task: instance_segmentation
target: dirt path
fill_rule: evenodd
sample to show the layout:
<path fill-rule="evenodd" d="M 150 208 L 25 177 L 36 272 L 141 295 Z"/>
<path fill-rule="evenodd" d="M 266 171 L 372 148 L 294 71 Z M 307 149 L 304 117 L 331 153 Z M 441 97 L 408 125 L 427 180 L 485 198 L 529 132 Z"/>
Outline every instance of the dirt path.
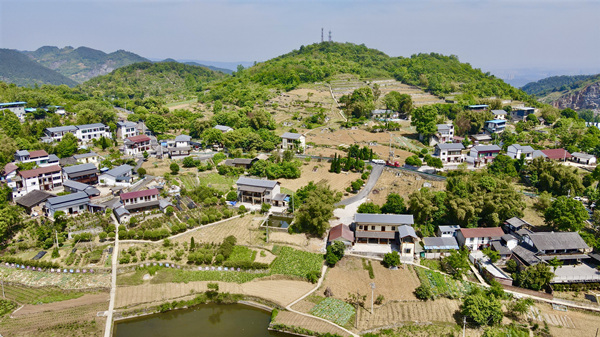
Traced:
<path fill-rule="evenodd" d="M 275 319 L 275 323 L 284 324 L 289 326 L 293 326 L 300 327 L 308 329 L 312 331 L 323 333 L 337 334 L 341 336 L 350 336 L 352 335 L 330 323 L 319 320 L 319 319 L 288 311 L 281 311 Z"/>
<path fill-rule="evenodd" d="M 28 315 L 51 311 L 57 311 L 65 309 L 94 304 L 99 303 L 103 303 L 108 302 L 109 298 L 109 293 L 101 293 L 99 294 L 87 294 L 79 298 L 57 302 L 45 304 L 31 305 L 25 305 L 10 316 L 15 318 Z"/>
<path fill-rule="evenodd" d="M 112 333 L 113 313 L 115 305 L 115 298 L 117 289 L 116 285 L 117 275 L 118 262 L 119 248 L 119 243 L 118 230 L 119 224 L 113 214 L 111 214 L 112 218 L 115 223 L 115 234 L 114 247 L 112 257 L 111 289 L 110 292 L 110 301 L 108 310 L 106 314 L 106 324 L 104 332 L 104 337 L 111 337 Z"/>

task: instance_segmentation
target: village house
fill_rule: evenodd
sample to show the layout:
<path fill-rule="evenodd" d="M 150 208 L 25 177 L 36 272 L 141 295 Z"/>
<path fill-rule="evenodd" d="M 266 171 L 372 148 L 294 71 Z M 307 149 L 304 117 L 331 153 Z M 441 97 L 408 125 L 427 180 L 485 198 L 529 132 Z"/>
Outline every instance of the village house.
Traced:
<path fill-rule="evenodd" d="M 329 232 L 328 237 L 328 242 L 331 244 L 336 241 L 342 242 L 347 247 L 353 246 L 354 240 L 354 234 L 348 225 L 343 224 L 339 224 L 339 225 L 332 227 Z"/>
<path fill-rule="evenodd" d="M 83 192 L 87 194 L 89 198 L 100 196 L 100 191 L 96 188 L 87 184 L 71 180 L 65 180 L 63 183 L 64 189 L 67 193 L 68 192 L 74 193 Z"/>
<path fill-rule="evenodd" d="M 117 122 L 117 128 L 116 132 L 117 138 L 119 138 L 123 140 L 129 137 L 131 137 L 136 136 L 140 134 L 137 127 L 137 123 L 133 122 L 125 121 L 121 122 Z"/>
<path fill-rule="evenodd" d="M 494 116 L 495 119 L 498 120 L 506 120 L 507 118 L 507 112 L 504 110 L 493 110 L 491 111 Z"/>
<path fill-rule="evenodd" d="M 219 130 L 223 133 L 225 133 L 233 131 L 233 128 L 232 128 L 228 126 L 221 125 L 217 125 L 212 128 Z"/>
<path fill-rule="evenodd" d="M 571 159 L 572 155 L 569 152 L 562 148 L 558 148 L 560 149 L 551 149 L 541 150 L 541 152 L 545 154 L 547 159 L 552 160 L 562 161 L 566 161 L 567 159 Z"/>
<path fill-rule="evenodd" d="M 96 123 L 92 124 L 88 124 L 73 126 L 74 125 L 56 127 L 46 128 L 44 132 L 46 136 L 42 137 L 42 141 L 48 143 L 56 141 L 57 142 L 61 141 L 65 134 L 70 133 L 74 135 L 79 141 L 85 143 L 103 137 L 112 139 L 112 135 L 109 127 L 101 123 Z"/>
<path fill-rule="evenodd" d="M 94 152 L 90 152 L 88 153 L 80 154 L 76 154 L 72 157 L 79 163 L 82 164 L 91 163 L 95 165 L 96 166 L 98 166 L 101 161 L 101 157 L 96 153 Z"/>
<path fill-rule="evenodd" d="M 18 101 L 20 102 L 14 102 L 0 103 L 0 111 L 7 110 L 8 110 L 14 113 L 22 124 L 25 120 L 25 114 L 26 116 L 25 108 L 26 102 Z"/>
<path fill-rule="evenodd" d="M 286 132 L 280 137 L 282 140 L 282 150 L 296 150 L 303 153 L 306 146 L 305 141 L 305 136 L 297 133 Z"/>
<path fill-rule="evenodd" d="M 37 190 L 33 190 L 24 196 L 14 200 L 16 204 L 24 208 L 27 214 L 33 215 L 35 213 L 40 214 L 42 213 L 42 209 L 41 205 L 49 198 L 57 196 L 56 195 L 49 193 L 45 191 Z"/>
<path fill-rule="evenodd" d="M 277 195 L 281 194 L 280 191 L 280 183 L 276 181 L 240 177 L 236 182 L 237 188 L 238 200 L 241 202 L 245 202 L 253 204 L 264 204 L 262 203 L 272 204 Z"/>
<path fill-rule="evenodd" d="M 407 225 L 412 226 L 414 223 L 413 215 L 383 214 L 370 214 L 356 213 L 354 217 L 355 239 L 356 243 L 387 244 L 391 244 L 398 243 L 398 228 L 403 225 Z"/>
<path fill-rule="evenodd" d="M 44 150 L 26 151 L 28 150 L 18 150 L 14 156 L 15 162 L 22 163 L 28 163 L 33 162 L 39 167 L 49 166 L 53 164 L 49 162 L 50 157 L 46 151 Z"/>
<path fill-rule="evenodd" d="M 228 159 L 223 162 L 223 165 L 226 165 L 232 167 L 242 167 L 246 169 L 250 169 L 255 162 L 258 161 L 258 158 L 236 158 L 232 159 Z"/>
<path fill-rule="evenodd" d="M 451 122 L 447 124 L 436 124 L 437 132 L 431 137 L 430 142 L 430 146 L 433 146 L 439 143 L 444 143 L 453 142 L 454 138 L 454 126 Z"/>
<path fill-rule="evenodd" d="M 187 135 L 178 135 L 174 140 L 170 140 L 162 144 L 166 146 L 166 150 L 168 153 L 169 158 L 182 158 L 190 155 L 191 149 L 190 143 L 191 141 L 191 137 Z"/>
<path fill-rule="evenodd" d="M 159 202 L 158 197 L 159 193 L 158 189 L 154 188 L 152 189 L 142 190 L 133 192 L 123 193 L 120 195 L 120 199 L 123 204 L 125 209 L 130 212 L 135 212 L 146 211 L 158 208 L 159 206 Z"/>
<path fill-rule="evenodd" d="M 12 190 L 12 196 L 13 200 L 23 196 L 34 190 L 41 190 L 50 191 L 62 186 L 61 168 L 57 165 L 42 167 L 30 170 L 20 171 L 13 175 L 9 175 L 12 179 L 7 179 L 7 184 Z"/>
<path fill-rule="evenodd" d="M 586 165 L 596 165 L 597 159 L 596 161 L 596 157 L 590 154 L 579 152 L 575 152 L 571 154 L 571 160 L 574 162 Z"/>
<path fill-rule="evenodd" d="M 475 111 L 487 111 L 489 107 L 489 105 L 483 104 L 477 104 L 475 105 L 469 105 L 466 107 L 468 110 Z"/>
<path fill-rule="evenodd" d="M 56 127 L 45 128 L 44 132 L 46 136 L 42 137 L 42 141 L 49 143 L 54 142 L 60 142 L 64 136 L 68 133 L 75 135 L 78 127 L 71 125 Z"/>
<path fill-rule="evenodd" d="M 513 257 L 519 265 L 525 267 L 537 264 L 542 262 L 546 263 L 555 258 L 565 264 L 571 265 L 580 263 L 581 261 L 591 259 L 587 254 L 593 251 L 585 242 L 577 232 L 538 232 L 524 235 L 520 244 L 513 248 Z"/>
<path fill-rule="evenodd" d="M 526 161 L 530 161 L 536 158 L 541 157 L 547 157 L 542 151 L 533 149 L 531 146 L 523 146 L 519 144 L 511 144 L 507 149 L 507 156 L 513 159 L 520 159 L 523 157 Z"/>
<path fill-rule="evenodd" d="M 460 229 L 461 227 L 457 225 L 440 225 L 442 226 L 438 226 L 437 235 L 439 237 L 455 237 L 456 235 L 456 231 Z"/>
<path fill-rule="evenodd" d="M 146 152 L 150 151 L 151 147 L 151 138 L 146 135 L 138 135 L 129 137 L 124 140 L 124 154 L 132 156 L 142 155 L 146 150 Z"/>
<path fill-rule="evenodd" d="M 498 155 L 501 150 L 500 146 L 494 145 L 478 145 L 471 148 L 469 155 L 468 161 L 473 163 L 476 166 L 488 164 L 492 162 L 494 158 Z"/>
<path fill-rule="evenodd" d="M 485 122 L 484 124 L 484 128 L 485 132 L 491 135 L 494 134 L 500 134 L 505 131 L 506 126 L 506 122 L 505 120 L 501 120 L 497 119 L 499 120 L 490 120 Z"/>
<path fill-rule="evenodd" d="M 450 163 L 459 163 L 463 162 L 464 158 L 462 152 L 464 148 L 463 144 L 459 143 L 440 143 L 435 145 L 433 157 L 439 157 L 443 164 Z"/>
<path fill-rule="evenodd" d="M 401 258 L 408 258 L 413 259 L 415 252 L 415 245 L 419 238 L 416 234 L 413 227 L 410 225 L 402 225 L 398 227 L 398 239 L 399 251 Z"/>
<path fill-rule="evenodd" d="M 535 112 L 535 108 L 531 107 L 524 107 L 520 108 L 514 108 L 511 112 L 511 119 L 516 122 L 519 121 L 525 121 L 528 115 L 536 113 Z"/>
<path fill-rule="evenodd" d="M 531 224 L 524 220 L 518 217 L 512 217 L 504 222 L 503 228 L 507 233 L 520 235 L 519 231 L 525 230 L 529 230 L 530 227 L 531 229 Z M 526 233 L 530 233 L 529 231 Z"/>
<path fill-rule="evenodd" d="M 64 167 L 63 170 L 63 180 L 71 180 L 82 183 L 87 184 L 91 184 L 93 185 L 98 183 L 98 175 L 99 171 L 93 163 L 88 163 L 86 164 L 81 164 L 72 166 Z"/>
<path fill-rule="evenodd" d="M 112 169 L 103 173 L 99 176 L 99 180 L 101 184 L 109 186 L 129 186 L 133 179 L 132 175 L 132 171 L 133 167 L 129 165 L 126 164 L 119 166 Z"/>
<path fill-rule="evenodd" d="M 131 218 L 131 214 L 130 213 L 124 206 L 120 205 L 120 206 L 113 209 L 113 212 L 117 220 L 120 224 L 128 223 L 129 222 Z"/>
<path fill-rule="evenodd" d="M 482 133 L 478 134 L 470 135 L 469 138 L 473 141 L 475 145 L 478 145 L 484 143 L 490 143 L 488 142 L 492 141 L 492 137 L 489 134 L 485 133 Z"/>
<path fill-rule="evenodd" d="M 472 251 L 480 250 L 490 246 L 492 241 L 498 240 L 505 234 L 500 227 L 481 227 L 479 228 L 462 228 L 457 231 L 457 241 L 460 246 L 464 246 Z"/>
<path fill-rule="evenodd" d="M 79 192 L 71 194 L 49 198 L 46 201 L 44 207 L 44 212 L 46 216 L 50 218 L 54 218 L 55 213 L 59 211 L 63 211 L 66 215 L 76 215 L 85 212 L 89 210 L 90 201 L 88 195 L 83 192 Z"/>
<path fill-rule="evenodd" d="M 424 237 L 423 242 L 424 252 L 421 253 L 423 258 L 430 259 L 435 259 L 442 258 L 449 255 L 452 252 L 458 250 L 459 248 L 456 238 L 452 236 L 446 236 L 444 237 Z"/>

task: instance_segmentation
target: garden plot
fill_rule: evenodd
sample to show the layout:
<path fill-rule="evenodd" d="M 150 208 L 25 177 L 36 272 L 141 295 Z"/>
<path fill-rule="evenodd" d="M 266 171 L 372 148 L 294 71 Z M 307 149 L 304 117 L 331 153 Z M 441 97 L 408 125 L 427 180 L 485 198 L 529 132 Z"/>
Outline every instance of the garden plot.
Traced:
<path fill-rule="evenodd" d="M 384 303 L 391 301 L 404 301 L 416 299 L 413 292 L 420 284 L 420 283 L 412 268 L 408 267 L 395 270 L 390 270 L 384 267 L 377 261 L 372 261 L 373 271 L 375 278 L 370 280 L 368 271 L 364 269 L 360 258 L 352 257 L 345 257 L 333 268 L 328 269 L 327 274 L 323 283 L 316 294 L 323 295 L 328 287 L 333 293 L 333 297 L 343 300 L 347 298 L 349 293 L 355 294 L 357 290 L 363 295 L 368 295 L 368 302 L 370 302 L 371 292 L 370 282 L 374 282 L 376 285 L 374 296 L 384 295 Z"/>
<path fill-rule="evenodd" d="M 405 204 L 408 204 L 408 199 L 410 195 L 423 187 L 425 183 L 429 183 L 431 185 L 430 189 L 434 191 L 445 191 L 445 181 L 439 181 L 429 180 L 418 174 L 406 171 L 389 168 L 385 168 L 383 172 L 369 196 L 367 197 L 376 204 L 381 205 L 385 203 L 388 194 L 393 193 L 397 193 L 405 199 Z"/>
<path fill-rule="evenodd" d="M 106 288 L 110 287 L 110 274 L 106 273 L 84 274 L 70 274 L 60 273 L 38 272 L 5 268 L 0 268 L 0 276 L 5 282 L 9 282 L 21 284 L 32 287 L 39 287 L 54 286 L 63 289 L 75 289 L 98 288 Z"/>
<path fill-rule="evenodd" d="M 352 305 L 344 301 L 330 297 L 322 300 L 310 310 L 310 313 L 316 316 L 326 319 L 335 323 L 341 326 L 345 326 L 349 322 L 351 317 L 355 314 L 355 310 Z"/>
<path fill-rule="evenodd" d="M 418 276 L 422 283 L 430 287 L 435 297 L 459 298 L 469 293 L 475 285 L 467 281 L 458 281 L 448 276 L 438 272 L 423 268 L 415 267 Z"/>
<path fill-rule="evenodd" d="M 592 336 L 596 336 L 596 330 L 600 325 L 600 315 L 596 313 L 573 309 L 569 308 L 568 311 L 560 311 L 554 310 L 550 304 L 540 303 L 536 303 L 527 317 L 542 325 L 544 321 L 549 325 L 552 336 L 571 337 Z"/>
<path fill-rule="evenodd" d="M 181 243 L 190 241 L 193 236 L 196 243 L 220 243 L 228 236 L 232 235 L 236 237 L 238 245 L 255 245 L 261 242 L 262 233 L 258 231 L 259 226 L 262 221 L 261 218 L 257 218 L 250 214 L 246 214 L 244 217 L 234 218 L 215 225 L 205 226 L 200 227 L 194 231 L 182 235 L 171 241 Z"/>
<path fill-rule="evenodd" d="M 319 320 L 315 318 L 305 316 L 295 313 L 287 311 L 281 311 L 277 315 L 273 324 L 283 324 L 287 326 L 291 326 L 298 327 L 306 329 L 324 334 L 328 333 L 332 334 L 336 334 L 342 336 L 349 336 L 348 333 L 338 328 L 332 324 Z"/>

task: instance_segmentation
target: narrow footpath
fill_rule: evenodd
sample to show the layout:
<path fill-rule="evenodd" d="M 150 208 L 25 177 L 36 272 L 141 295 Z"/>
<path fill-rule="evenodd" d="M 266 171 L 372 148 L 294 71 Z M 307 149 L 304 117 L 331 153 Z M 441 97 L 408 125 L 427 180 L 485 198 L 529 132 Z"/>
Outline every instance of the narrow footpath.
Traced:
<path fill-rule="evenodd" d="M 111 216 L 115 224 L 115 236 L 113 252 L 111 257 L 112 261 L 111 284 L 109 308 L 106 315 L 106 323 L 104 337 L 111 337 L 112 335 L 113 314 L 114 310 L 116 294 L 116 285 L 118 262 L 119 246 L 119 242 L 118 229 L 119 225 L 115 217 L 111 213 Z"/>

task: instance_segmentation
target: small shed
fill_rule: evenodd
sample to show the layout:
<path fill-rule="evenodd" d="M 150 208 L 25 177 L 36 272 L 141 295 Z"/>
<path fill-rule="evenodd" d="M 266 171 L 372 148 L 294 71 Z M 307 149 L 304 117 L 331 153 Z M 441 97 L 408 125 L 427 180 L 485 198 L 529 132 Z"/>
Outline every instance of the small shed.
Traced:
<path fill-rule="evenodd" d="M 455 237 L 451 236 L 450 237 L 446 236 L 447 237 L 427 237 L 423 238 L 423 246 L 425 251 L 423 252 L 424 256 L 422 257 L 429 259 L 440 258 L 450 254 L 452 251 L 460 249 Z"/>
<path fill-rule="evenodd" d="M 351 229 L 347 225 L 343 224 L 339 224 L 339 225 L 332 227 L 329 233 L 328 242 L 331 243 L 335 241 L 339 241 L 343 242 L 347 246 L 351 246 L 354 241 L 354 234 Z"/>
<path fill-rule="evenodd" d="M 587 165 L 596 165 L 597 161 L 596 157 L 590 154 L 579 152 L 575 152 L 570 155 L 572 156 L 571 160 L 574 162 Z"/>

